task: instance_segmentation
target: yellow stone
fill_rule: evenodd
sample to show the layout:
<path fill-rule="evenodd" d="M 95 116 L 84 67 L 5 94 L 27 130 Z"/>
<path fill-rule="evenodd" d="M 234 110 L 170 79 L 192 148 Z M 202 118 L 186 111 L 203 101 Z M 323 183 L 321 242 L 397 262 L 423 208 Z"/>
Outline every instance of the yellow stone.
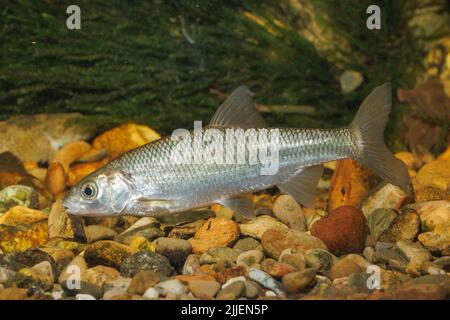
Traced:
<path fill-rule="evenodd" d="M 450 146 L 448 146 L 446 150 L 437 157 L 437 160 L 443 160 L 450 161 Z"/>
<path fill-rule="evenodd" d="M 0 224 L 15 226 L 23 224 L 32 224 L 39 221 L 48 219 L 48 215 L 40 211 L 32 209 L 22 206 L 15 206 L 8 211 L 0 217 Z"/>
<path fill-rule="evenodd" d="M 133 123 L 128 123 L 114 128 L 105 132 L 97 137 L 93 142 L 93 146 L 99 149 L 105 149 L 113 158 L 128 151 L 153 141 L 161 138 L 161 136 L 154 130 L 146 126 Z"/>
<path fill-rule="evenodd" d="M 193 239 L 188 240 L 192 246 L 193 254 L 201 254 L 205 252 L 210 248 L 231 246 L 238 239 L 240 232 L 238 224 L 231 220 L 223 218 L 211 218 L 197 231 Z"/>
<path fill-rule="evenodd" d="M 424 165 L 417 173 L 416 177 L 417 183 L 423 187 L 430 186 L 438 188 L 442 190 L 447 190 L 450 186 L 450 162 L 443 160 L 434 160 Z"/>
<path fill-rule="evenodd" d="M 16 227 L 12 226 L 4 225 L 0 225 L 0 249 L 6 253 L 15 252 L 20 252 L 25 251 L 31 248 L 39 246 L 45 243 L 48 239 L 48 229 L 46 220 L 42 220 L 34 223 L 30 225 L 20 225 Z"/>
<path fill-rule="evenodd" d="M 128 246 L 134 249 L 150 251 L 151 252 L 155 252 L 155 246 L 149 240 L 142 236 L 134 236 L 130 242 Z"/>

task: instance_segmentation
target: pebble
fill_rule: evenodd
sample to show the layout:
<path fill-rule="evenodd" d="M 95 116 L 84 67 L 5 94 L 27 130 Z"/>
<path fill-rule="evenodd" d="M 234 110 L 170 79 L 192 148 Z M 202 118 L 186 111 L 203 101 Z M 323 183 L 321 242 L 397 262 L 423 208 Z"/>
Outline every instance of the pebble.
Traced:
<path fill-rule="evenodd" d="M 247 267 L 245 267 L 241 265 L 236 265 L 238 266 L 233 266 L 222 270 L 217 272 L 215 276 L 215 277 L 220 283 L 224 283 L 228 281 L 229 279 L 241 276 L 242 275 L 246 275 L 247 273 Z"/>
<path fill-rule="evenodd" d="M 217 299 L 220 300 L 236 300 L 243 296 L 245 293 L 245 282 L 243 281 L 237 281 L 227 286 L 227 287 L 220 290 L 217 295 Z"/>
<path fill-rule="evenodd" d="M 307 268 L 307 269 L 300 271 L 290 273 L 283 276 L 282 281 L 283 284 L 289 293 L 300 293 L 313 283 L 316 275 L 316 270 L 312 268 Z"/>
<path fill-rule="evenodd" d="M 213 264 L 218 262 L 222 262 L 226 264 L 226 265 L 230 265 L 236 262 L 237 257 L 239 256 L 239 252 L 231 248 L 225 247 L 214 247 L 216 248 L 211 248 L 200 257 L 200 263 L 201 265 L 206 264 Z"/>
<path fill-rule="evenodd" d="M 126 292 L 128 289 L 131 283 L 132 279 L 119 276 L 119 277 L 105 281 L 105 282 L 102 287 L 104 291 L 113 290 L 121 291 L 122 292 Z"/>
<path fill-rule="evenodd" d="M 413 209 L 418 213 L 423 225 L 422 226 L 422 232 L 432 231 L 436 226 L 446 224 L 450 219 L 450 201 L 439 200 L 437 201 L 430 201 L 419 203 L 417 203 L 407 206 Z"/>
<path fill-rule="evenodd" d="M 450 256 L 443 256 L 445 257 L 438 258 L 433 261 L 434 265 L 435 264 L 441 268 L 448 272 L 450 272 Z"/>
<path fill-rule="evenodd" d="M 358 162 L 350 159 L 343 159 L 337 161 L 330 183 L 328 194 L 328 211 L 331 211 L 339 207 L 347 205 L 354 206 L 359 208 L 361 203 L 380 178 Z"/>
<path fill-rule="evenodd" d="M 88 268 L 87 264 L 83 256 L 76 256 L 65 268 L 60 274 L 59 278 L 58 279 L 58 283 L 62 285 L 64 283 L 65 283 L 70 276 L 77 274 L 81 277 L 81 276 Z"/>
<path fill-rule="evenodd" d="M 14 206 L 5 213 L 0 216 L 0 224 L 5 225 L 14 226 L 23 225 L 27 225 L 42 221 L 48 219 L 48 215 L 38 210 L 33 209 L 23 206 Z"/>
<path fill-rule="evenodd" d="M 116 242 L 107 240 L 98 241 L 91 244 L 89 244 L 84 253 L 84 257 L 86 261 L 89 266 L 102 265 L 111 267 L 117 269 L 123 264 L 125 260 L 138 251 L 125 245 Z"/>
<path fill-rule="evenodd" d="M 421 266 L 423 262 L 430 261 L 432 257 L 431 253 L 426 250 L 419 242 L 414 242 L 406 240 L 400 240 L 396 242 L 396 246 L 401 253 L 409 260 L 406 270 L 409 274 L 416 275 L 416 276 L 421 274 Z"/>
<path fill-rule="evenodd" d="M 392 268 L 400 271 L 404 271 L 408 262 L 406 258 L 403 257 L 397 250 L 391 249 L 385 249 L 383 250 L 376 250 L 374 260 L 375 258 L 375 263 L 380 264 L 386 264 Z"/>
<path fill-rule="evenodd" d="M 5 267 L 1 267 L 0 265 L 0 283 L 4 283 L 4 284 L 8 283 L 14 279 L 15 278 L 16 272 Z"/>
<path fill-rule="evenodd" d="M 415 239 L 418 234 L 420 230 L 421 222 L 419 215 L 412 209 L 407 209 L 401 211 L 401 212 L 390 225 L 381 235 L 379 238 L 380 241 L 387 242 L 395 242 L 403 239 L 407 240 L 411 240 Z"/>
<path fill-rule="evenodd" d="M 155 299 L 159 298 L 159 291 L 154 288 L 148 288 L 144 294 L 143 295 L 144 298 L 151 299 Z"/>
<path fill-rule="evenodd" d="M 148 270 L 142 270 L 144 271 L 140 271 L 133 277 L 129 287 L 128 286 L 127 292 L 131 294 L 142 295 L 145 293 L 148 288 L 153 287 L 160 281 L 160 276 L 156 273 L 152 271 Z"/>
<path fill-rule="evenodd" d="M 261 269 L 266 272 L 273 277 L 278 278 L 280 278 L 289 273 L 291 273 L 297 271 L 297 269 L 292 266 L 288 264 L 282 263 L 270 258 L 263 260 L 261 264 Z"/>
<path fill-rule="evenodd" d="M 449 162 L 444 160 L 435 160 L 427 163 L 417 172 L 416 179 L 417 183 L 422 187 L 429 186 L 435 187 L 442 190 L 447 190 L 450 186 L 450 169 Z"/>
<path fill-rule="evenodd" d="M 238 277 L 234 277 L 228 280 L 224 283 L 222 284 L 222 288 L 225 288 L 233 283 L 237 281 L 244 281 L 244 282 L 246 281 L 246 277 L 244 276 L 236 276 Z"/>
<path fill-rule="evenodd" d="M 155 131 L 149 127 L 133 123 L 127 123 L 111 129 L 97 136 L 92 143 L 93 146 L 98 149 L 105 149 L 111 157 L 116 157 L 130 150 L 160 138 L 162 137 Z"/>
<path fill-rule="evenodd" d="M 121 264 L 120 268 L 120 272 L 123 276 L 128 277 L 132 277 L 138 272 L 142 270 L 150 270 L 155 272 L 162 276 L 170 276 L 173 270 L 168 259 L 160 254 L 146 251 L 140 251 L 125 259 L 125 261 Z"/>
<path fill-rule="evenodd" d="M 364 79 L 363 75 L 359 72 L 354 70 L 345 70 L 341 75 L 339 78 L 340 86 L 341 84 L 341 89 L 344 94 L 347 94 L 352 92 L 358 88 L 362 83 Z"/>
<path fill-rule="evenodd" d="M 358 264 L 348 259 L 342 259 L 338 261 L 331 267 L 329 274 L 329 276 L 331 280 L 335 280 L 341 278 L 346 277 L 353 273 L 358 273 L 364 271 Z"/>
<path fill-rule="evenodd" d="M 3 213 L 16 206 L 25 207 L 32 209 L 38 209 L 39 205 L 39 196 L 37 192 L 32 188 L 28 186 L 22 185 L 10 185 L 0 190 L 0 213 Z"/>
<path fill-rule="evenodd" d="M 155 240 L 156 252 L 168 258 L 170 262 L 174 265 L 179 265 L 183 263 L 192 250 L 191 244 L 187 241 L 182 239 L 170 238 L 163 237 Z"/>
<path fill-rule="evenodd" d="M 97 299 L 93 296 L 88 294 L 78 294 L 75 296 L 76 300 L 95 300 Z"/>
<path fill-rule="evenodd" d="M 22 225 L 18 227 L 2 224 L 0 224 L 0 248 L 3 252 L 7 253 L 12 252 L 21 252 L 42 245 L 48 241 L 48 225 L 47 220 L 43 220 L 27 225 Z"/>
<path fill-rule="evenodd" d="M 200 267 L 200 263 L 199 259 L 197 255 L 192 255 L 192 254 L 188 256 L 185 261 L 182 270 L 182 274 L 185 275 L 191 275 L 200 274 L 201 272 Z"/>
<path fill-rule="evenodd" d="M 262 252 L 262 247 L 259 241 L 251 237 L 244 237 L 246 238 L 239 239 L 235 244 L 233 247 L 233 249 L 244 252 L 246 251 L 255 250 L 261 250 Z"/>
<path fill-rule="evenodd" d="M 432 231 L 422 233 L 418 235 L 418 239 L 429 251 L 434 252 L 440 252 L 449 251 L 450 247 L 450 222 L 446 222 L 448 223 L 436 225 Z"/>
<path fill-rule="evenodd" d="M 71 219 L 68 214 L 66 208 L 62 204 L 62 200 L 59 199 L 52 204 L 50 212 L 48 216 L 48 228 L 49 238 L 56 238 L 71 239 L 75 238 L 76 232 L 73 224 Z"/>
<path fill-rule="evenodd" d="M 363 251 L 367 235 L 366 228 L 366 219 L 360 210 L 351 206 L 342 206 L 332 211 L 325 217 L 315 222 L 311 229 L 311 235 L 312 235 L 322 240 L 326 245 L 331 253 L 336 255 L 340 255 L 357 252 L 358 253 Z"/>
<path fill-rule="evenodd" d="M 27 289 L 11 287 L 12 288 L 8 288 L 1 290 L 0 291 L 0 300 L 23 300 L 27 298 L 28 296 L 28 291 Z"/>
<path fill-rule="evenodd" d="M 186 240 L 194 236 L 197 231 L 201 228 L 206 221 L 206 220 L 202 219 L 196 221 L 172 228 L 172 229 L 169 233 L 168 237 L 172 238 L 176 238 Z"/>
<path fill-rule="evenodd" d="M 270 275 L 263 271 L 255 268 L 251 268 L 249 271 L 248 276 L 251 280 L 253 280 L 264 287 L 275 292 L 278 296 L 283 295 L 283 292 L 281 288 L 281 284 L 274 279 Z"/>
<path fill-rule="evenodd" d="M 376 208 L 367 218 L 367 224 L 370 230 L 370 234 L 376 240 L 378 240 L 382 234 L 383 234 L 396 219 L 398 214 L 394 209 L 382 208 Z"/>
<path fill-rule="evenodd" d="M 115 231 L 107 227 L 100 225 L 89 225 L 84 229 L 87 240 L 88 243 L 92 243 L 101 240 L 110 240 L 114 239 L 117 234 Z"/>
<path fill-rule="evenodd" d="M 85 281 L 86 281 L 90 283 L 101 288 L 105 283 L 107 281 L 111 280 L 116 279 L 119 277 L 120 273 L 115 269 L 110 267 L 99 265 L 96 266 L 92 268 L 90 268 L 83 273 L 81 278 Z"/>
<path fill-rule="evenodd" d="M 215 281 L 199 280 L 191 280 L 193 281 L 189 281 L 188 286 L 189 289 L 196 298 L 203 299 L 211 299 L 215 297 L 220 288 L 220 284 L 219 283 Z"/>
<path fill-rule="evenodd" d="M 264 233 L 268 230 L 275 227 L 283 228 L 287 228 L 287 226 L 276 219 L 270 216 L 266 215 L 261 215 L 245 223 L 242 223 L 239 225 L 242 235 L 252 237 L 258 239 L 262 239 Z"/>
<path fill-rule="evenodd" d="M 282 251 L 286 249 L 291 248 L 303 252 L 309 249 L 322 249 L 327 250 L 327 246 L 318 238 L 301 231 L 293 230 L 280 227 L 276 227 L 270 229 L 265 232 L 261 240 L 264 250 L 271 258 L 278 259 Z"/>
<path fill-rule="evenodd" d="M 87 294 L 99 299 L 103 296 L 103 291 L 101 287 L 95 285 L 85 281 L 80 281 L 77 286 L 71 286 L 76 284 L 75 283 L 71 283 L 70 289 L 67 282 L 62 284 L 62 287 L 65 293 L 69 296 L 75 296 L 78 294 Z"/>
<path fill-rule="evenodd" d="M 238 265 L 242 265 L 248 267 L 252 267 L 259 264 L 263 259 L 264 258 L 264 254 L 259 250 L 251 250 L 244 252 L 239 255 L 236 260 L 236 264 Z"/>
<path fill-rule="evenodd" d="M 366 218 L 376 209 L 381 208 L 390 208 L 398 210 L 406 200 L 407 194 L 400 188 L 394 185 L 388 183 L 379 189 L 374 193 L 362 204 L 361 209 Z"/>
<path fill-rule="evenodd" d="M 302 209 L 300 205 L 296 201 L 296 200 L 289 195 L 280 195 L 275 201 L 273 205 L 273 213 L 275 217 L 285 224 L 291 229 L 302 231 L 306 231 L 306 219 Z"/>
<path fill-rule="evenodd" d="M 104 292 L 103 297 L 102 295 L 103 300 L 114 300 L 114 297 L 118 296 L 122 296 L 122 295 L 126 294 L 126 291 L 115 288 L 110 289 L 104 290 Z"/>
<path fill-rule="evenodd" d="M 305 259 L 306 265 L 310 268 L 314 268 L 320 272 L 324 274 L 328 274 L 333 265 L 338 261 L 338 258 L 329 252 L 325 250 L 321 249 L 312 249 L 305 252 Z"/>
<path fill-rule="evenodd" d="M 187 293 L 188 291 L 185 285 L 182 284 L 182 282 L 176 279 L 171 279 L 169 280 L 165 280 L 158 283 L 154 288 L 157 290 L 159 294 L 163 296 L 167 296 L 168 294 L 172 294 L 178 296 Z"/>
<path fill-rule="evenodd" d="M 250 280 L 246 280 L 245 283 L 245 294 L 246 298 L 250 299 L 254 299 L 258 297 L 262 292 L 262 287 L 256 282 Z"/>
<path fill-rule="evenodd" d="M 195 254 L 201 254 L 207 251 L 211 248 L 220 247 L 225 247 L 232 246 L 236 241 L 239 238 L 240 232 L 238 224 L 230 220 L 223 218 L 211 218 L 197 231 L 194 237 L 189 241 L 192 246 L 192 252 Z"/>
<path fill-rule="evenodd" d="M 306 264 L 306 260 L 304 255 L 300 252 L 294 249 L 290 248 L 289 248 L 282 251 L 279 257 L 279 261 L 286 264 L 290 265 L 299 271 L 305 269 Z"/>
<path fill-rule="evenodd" d="M 20 269 L 16 275 L 14 282 L 20 287 L 35 286 L 41 288 L 44 292 L 52 288 L 54 283 L 54 276 L 51 264 L 47 261 L 43 261 L 30 268 L 26 268 Z"/>

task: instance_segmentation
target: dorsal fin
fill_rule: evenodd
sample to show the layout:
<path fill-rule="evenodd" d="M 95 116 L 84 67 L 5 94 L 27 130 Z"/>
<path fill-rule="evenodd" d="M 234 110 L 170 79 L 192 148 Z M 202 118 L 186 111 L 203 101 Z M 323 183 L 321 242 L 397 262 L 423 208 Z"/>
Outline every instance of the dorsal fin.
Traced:
<path fill-rule="evenodd" d="M 229 127 L 254 128 L 265 127 L 265 122 L 255 107 L 253 100 L 251 91 L 244 84 L 233 91 L 217 110 L 213 116 L 209 124 L 210 126 Z"/>
<path fill-rule="evenodd" d="M 322 175 L 323 171 L 323 165 L 316 165 L 311 167 L 303 168 L 300 170 L 293 176 L 285 182 L 277 186 L 280 190 L 288 194 L 294 198 L 298 202 L 304 206 L 310 208 L 314 208 L 316 193 L 316 188 L 319 180 Z"/>

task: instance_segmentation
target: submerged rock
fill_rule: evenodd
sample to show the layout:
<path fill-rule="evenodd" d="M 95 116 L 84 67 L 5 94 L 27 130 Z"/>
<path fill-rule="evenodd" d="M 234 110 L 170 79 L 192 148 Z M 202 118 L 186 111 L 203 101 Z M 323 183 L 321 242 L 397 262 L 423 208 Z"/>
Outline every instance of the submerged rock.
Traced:
<path fill-rule="evenodd" d="M 274 227 L 266 231 L 263 235 L 261 240 L 264 251 L 268 253 L 269 256 L 278 259 L 282 251 L 289 248 L 295 249 L 299 251 L 304 252 L 310 249 L 322 249 L 327 250 L 327 246 L 318 238 L 301 231 L 293 230 L 285 228 L 278 227 Z"/>
<path fill-rule="evenodd" d="M 163 256 L 167 257 L 172 264 L 177 265 L 181 264 L 185 261 L 187 256 L 191 253 L 192 249 L 191 245 L 188 241 L 180 239 L 162 237 L 155 240 L 156 252 L 163 255 Z"/>
<path fill-rule="evenodd" d="M 302 271 L 294 272 L 285 275 L 282 279 L 283 284 L 286 288 L 288 292 L 293 293 L 300 293 L 313 283 L 316 275 L 316 270 L 312 268 L 309 268 Z"/>
<path fill-rule="evenodd" d="M 302 209 L 300 205 L 296 201 L 296 200 L 289 195 L 280 195 L 275 201 L 273 205 L 273 212 L 274 216 L 284 223 L 291 229 L 302 231 L 306 231 L 306 219 Z"/>
<path fill-rule="evenodd" d="M 394 185 L 390 184 L 385 184 L 374 193 L 365 201 L 362 203 L 361 210 L 367 218 L 374 210 L 380 208 L 384 208 L 399 209 L 403 205 L 407 198 L 407 194 L 400 188 Z"/>
<path fill-rule="evenodd" d="M 165 257 L 157 253 L 144 251 L 140 251 L 127 257 L 120 266 L 120 271 L 122 275 L 128 277 L 132 277 L 138 272 L 144 270 L 149 270 L 154 272 L 162 276 L 169 276 L 173 270 L 168 259 Z"/>
<path fill-rule="evenodd" d="M 189 241 L 191 244 L 193 253 L 197 254 L 201 254 L 207 251 L 208 249 L 218 247 L 225 247 L 233 245 L 239 237 L 240 233 L 238 224 L 230 220 L 223 218 L 211 218 L 203 225 L 195 235 L 194 238 Z"/>
<path fill-rule="evenodd" d="M 28 186 L 22 185 L 11 185 L 0 190 L 0 213 L 4 213 L 14 206 L 19 206 L 26 207 L 32 209 L 39 209 L 39 194 L 32 188 Z"/>
<path fill-rule="evenodd" d="M 261 239 L 264 233 L 268 230 L 274 227 L 282 227 L 286 228 L 288 227 L 276 219 L 270 216 L 266 215 L 261 215 L 245 223 L 241 223 L 240 226 L 241 233 L 244 235 L 259 239 Z"/>
<path fill-rule="evenodd" d="M 336 255 L 341 255 L 355 252 L 360 253 L 364 248 L 367 233 L 365 216 L 357 208 L 349 206 L 344 206 L 336 209 L 329 213 L 329 215 L 315 222 L 311 229 L 311 234 L 323 241 L 331 252 Z"/>
<path fill-rule="evenodd" d="M 137 250 L 116 242 L 107 240 L 99 241 L 91 244 L 85 249 L 84 257 L 89 266 L 103 265 L 112 267 L 118 270 L 122 264 L 128 258 L 132 255 L 137 252 Z"/>

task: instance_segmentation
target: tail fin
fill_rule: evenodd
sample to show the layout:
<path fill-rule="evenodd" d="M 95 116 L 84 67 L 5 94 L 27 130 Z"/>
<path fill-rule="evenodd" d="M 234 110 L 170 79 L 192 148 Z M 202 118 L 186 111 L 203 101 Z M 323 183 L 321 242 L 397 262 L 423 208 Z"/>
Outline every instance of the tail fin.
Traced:
<path fill-rule="evenodd" d="M 361 105 L 354 119 L 349 127 L 356 136 L 359 149 L 359 155 L 357 160 L 384 179 L 391 183 L 400 187 L 406 191 L 407 187 L 410 182 L 408 171 L 406 166 L 401 160 L 397 159 L 387 147 L 384 142 L 383 135 L 390 111 L 391 111 L 392 100 L 391 85 L 387 83 L 374 89 Z"/>

